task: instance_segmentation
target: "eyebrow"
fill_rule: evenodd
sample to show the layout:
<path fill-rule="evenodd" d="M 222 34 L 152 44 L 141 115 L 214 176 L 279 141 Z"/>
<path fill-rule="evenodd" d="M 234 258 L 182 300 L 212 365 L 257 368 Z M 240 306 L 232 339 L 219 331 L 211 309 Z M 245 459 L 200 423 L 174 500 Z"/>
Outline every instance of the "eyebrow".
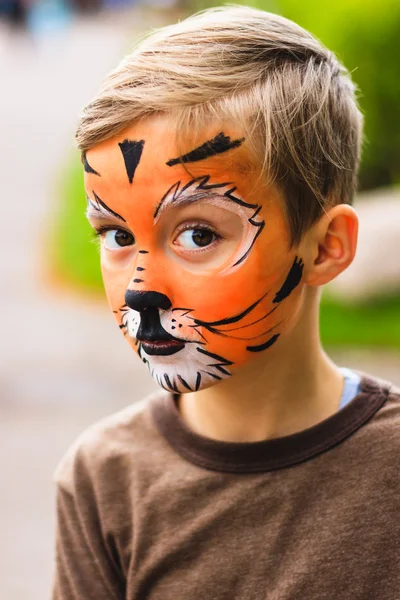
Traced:
<path fill-rule="evenodd" d="M 126 223 L 126 220 L 120 215 L 107 206 L 105 202 L 92 190 L 93 195 L 95 200 L 95 202 L 89 197 L 87 197 L 88 206 L 87 208 L 86 215 L 91 217 L 91 213 L 96 217 L 99 212 L 101 216 L 108 218 L 111 216 L 116 218 Z M 94 210 L 97 214 L 93 214 Z"/>
<path fill-rule="evenodd" d="M 164 203 L 158 207 L 154 216 L 155 221 L 169 208 L 170 208 L 172 204 L 174 208 L 178 207 L 182 207 L 193 204 L 202 200 L 212 199 L 219 198 L 223 198 L 224 196 L 220 194 L 213 193 L 205 191 L 198 191 L 194 193 L 189 195 L 185 195 L 184 193 L 174 197 L 169 201 Z"/>
<path fill-rule="evenodd" d="M 179 181 L 168 190 L 159 203 L 153 216 L 155 221 L 160 217 L 160 215 L 172 205 L 175 207 L 179 206 L 181 207 L 205 199 L 219 199 L 226 200 L 250 209 L 257 209 L 257 204 L 247 203 L 238 196 L 235 196 L 236 186 L 230 182 L 209 184 L 210 176 L 206 175 L 194 179 L 190 181 L 181 188 L 181 182 Z M 227 187 L 226 192 L 222 193 L 217 191 Z"/>
<path fill-rule="evenodd" d="M 170 160 L 166 162 L 166 166 L 173 166 L 177 164 L 196 162 L 225 152 L 229 150 L 240 146 L 246 138 L 232 140 L 221 131 L 217 136 L 208 141 L 189 152 L 176 158 Z"/>

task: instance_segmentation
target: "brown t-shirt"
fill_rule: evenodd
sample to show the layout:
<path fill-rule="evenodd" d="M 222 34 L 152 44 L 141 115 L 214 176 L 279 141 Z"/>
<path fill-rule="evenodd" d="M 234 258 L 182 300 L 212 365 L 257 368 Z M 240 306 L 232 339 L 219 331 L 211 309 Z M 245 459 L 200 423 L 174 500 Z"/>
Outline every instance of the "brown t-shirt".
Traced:
<path fill-rule="evenodd" d="M 181 419 L 174 396 L 161 392 L 100 421 L 84 432 L 66 454 L 54 474 L 57 487 L 57 551 L 52 600 L 349 600 L 400 600 L 400 485 L 399 466 L 400 426 L 400 392 L 386 383 L 363 376 L 360 393 L 345 408 L 312 428 L 283 438 L 251 443 L 222 443 L 194 434 Z"/>

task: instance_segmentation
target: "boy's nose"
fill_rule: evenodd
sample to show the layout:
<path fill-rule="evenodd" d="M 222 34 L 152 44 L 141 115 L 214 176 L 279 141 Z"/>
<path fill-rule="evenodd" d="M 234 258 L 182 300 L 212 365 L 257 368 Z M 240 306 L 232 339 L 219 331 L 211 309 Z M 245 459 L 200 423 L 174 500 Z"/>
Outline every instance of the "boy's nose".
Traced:
<path fill-rule="evenodd" d="M 127 290 L 125 294 L 125 301 L 127 305 L 134 310 L 141 312 L 149 308 L 155 308 L 164 310 L 168 310 L 172 305 L 171 300 L 165 295 L 155 291 L 145 291 Z"/>

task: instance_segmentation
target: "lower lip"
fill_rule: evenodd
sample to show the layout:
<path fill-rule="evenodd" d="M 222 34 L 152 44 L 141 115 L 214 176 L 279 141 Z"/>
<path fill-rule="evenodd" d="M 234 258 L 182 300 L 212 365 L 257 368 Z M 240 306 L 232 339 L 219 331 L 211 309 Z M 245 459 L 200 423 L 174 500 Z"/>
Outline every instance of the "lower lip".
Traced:
<path fill-rule="evenodd" d="M 163 355 L 161 356 L 171 355 L 176 353 L 183 349 L 186 344 L 173 341 L 175 342 L 146 342 L 142 341 L 141 346 L 145 352 L 149 355 Z"/>

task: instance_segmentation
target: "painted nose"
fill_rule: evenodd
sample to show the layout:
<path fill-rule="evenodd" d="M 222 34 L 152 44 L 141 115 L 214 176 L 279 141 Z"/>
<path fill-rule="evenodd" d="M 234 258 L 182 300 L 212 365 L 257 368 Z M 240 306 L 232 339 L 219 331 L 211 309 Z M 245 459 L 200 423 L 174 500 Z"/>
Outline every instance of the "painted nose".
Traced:
<path fill-rule="evenodd" d="M 145 291 L 127 290 L 125 294 L 125 301 L 127 305 L 134 310 L 141 312 L 151 308 L 167 310 L 172 306 L 170 299 L 165 295 L 161 293 L 153 291 Z"/>

